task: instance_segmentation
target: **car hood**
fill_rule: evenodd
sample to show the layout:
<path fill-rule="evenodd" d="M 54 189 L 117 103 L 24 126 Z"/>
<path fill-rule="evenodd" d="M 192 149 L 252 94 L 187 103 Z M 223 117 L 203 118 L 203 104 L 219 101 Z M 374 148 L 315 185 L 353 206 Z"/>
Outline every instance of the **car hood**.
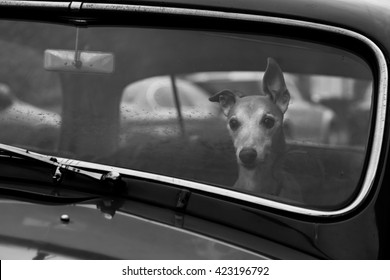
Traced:
<path fill-rule="evenodd" d="M 109 219 L 105 216 L 92 204 L 83 204 L 55 206 L 9 200 L 0 200 L 0 219 L 3 225 L 0 230 L 0 259 L 63 259 L 192 259 L 258 259 L 260 256 L 243 249 L 173 226 L 168 225 L 135 215 L 117 212 L 114 218 Z M 69 221 L 60 218 L 64 215 L 68 215 Z"/>

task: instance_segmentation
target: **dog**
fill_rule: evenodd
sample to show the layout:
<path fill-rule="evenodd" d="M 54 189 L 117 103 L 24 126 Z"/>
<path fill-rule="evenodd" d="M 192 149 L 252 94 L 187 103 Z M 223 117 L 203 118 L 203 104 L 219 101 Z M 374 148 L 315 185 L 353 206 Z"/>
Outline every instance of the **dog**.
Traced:
<path fill-rule="evenodd" d="M 264 194 L 283 197 L 296 201 L 302 201 L 303 199 L 298 186 L 291 182 L 286 182 L 286 178 L 279 173 L 275 170 L 276 162 L 284 153 L 286 149 L 286 142 L 283 129 L 283 120 L 290 101 L 290 94 L 287 88 L 283 73 L 277 62 L 272 58 L 267 58 L 267 67 L 264 74 L 262 84 L 262 92 L 253 94 L 246 94 L 236 93 L 229 90 L 222 90 L 208 99 L 212 102 L 218 102 L 227 120 L 227 126 L 234 145 L 236 158 L 239 170 L 237 179 L 233 187 L 237 189 L 241 189 L 251 193 Z"/>

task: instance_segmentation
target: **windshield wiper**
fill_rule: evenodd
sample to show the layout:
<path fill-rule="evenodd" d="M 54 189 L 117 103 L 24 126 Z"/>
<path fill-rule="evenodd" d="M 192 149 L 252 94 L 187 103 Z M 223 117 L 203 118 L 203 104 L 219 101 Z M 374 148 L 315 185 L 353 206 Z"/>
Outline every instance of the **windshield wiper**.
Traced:
<path fill-rule="evenodd" d="M 63 171 L 68 171 L 74 173 L 83 175 L 103 182 L 107 182 L 111 183 L 115 185 L 123 182 L 121 176 L 121 174 L 115 171 L 100 172 L 92 171 L 88 171 L 83 169 L 77 168 L 69 164 L 63 163 L 64 160 L 53 156 L 45 155 L 34 152 L 24 149 L 0 143 L 0 151 L 18 155 L 27 158 L 31 159 L 51 165 L 56 167 L 55 173 L 52 175 L 53 183 L 60 183 L 63 178 Z M 77 163 L 77 161 L 72 160 L 73 163 Z"/>

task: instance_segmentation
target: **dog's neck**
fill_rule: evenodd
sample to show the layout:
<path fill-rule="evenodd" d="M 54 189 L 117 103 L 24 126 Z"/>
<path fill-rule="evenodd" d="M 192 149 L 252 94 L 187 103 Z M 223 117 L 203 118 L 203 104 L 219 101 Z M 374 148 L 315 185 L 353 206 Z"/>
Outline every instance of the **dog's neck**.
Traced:
<path fill-rule="evenodd" d="M 272 194 L 276 195 L 279 189 L 278 183 L 273 176 L 273 169 L 271 165 L 267 164 L 263 164 L 253 169 L 248 169 L 244 167 L 240 166 L 239 169 L 239 175 L 237 180 L 235 184 L 235 188 L 239 189 L 243 189 L 253 193 Z"/>
<path fill-rule="evenodd" d="M 284 153 L 286 148 L 286 144 L 284 134 L 281 129 L 281 132 L 275 140 L 271 148 L 271 154 L 267 157 L 267 161 L 259 164 L 253 169 L 249 169 L 239 164 L 239 175 L 234 187 L 238 189 L 243 189 L 252 192 L 262 194 L 278 195 L 281 187 L 280 183 L 274 175 L 274 170 L 275 164 L 279 157 Z"/>

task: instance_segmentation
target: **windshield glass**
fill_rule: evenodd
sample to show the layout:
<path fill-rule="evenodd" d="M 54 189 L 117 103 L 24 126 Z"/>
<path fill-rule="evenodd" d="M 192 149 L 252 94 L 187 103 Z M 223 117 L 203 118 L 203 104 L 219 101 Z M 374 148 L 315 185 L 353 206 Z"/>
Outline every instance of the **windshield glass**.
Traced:
<path fill-rule="evenodd" d="M 98 27 L 80 28 L 42 23 L 2 21 L 0 27 L 0 142 L 47 154 L 149 172 L 235 190 L 291 204 L 318 209 L 338 209 L 350 201 L 359 190 L 358 185 L 363 170 L 369 135 L 373 91 L 372 74 L 367 64 L 358 56 L 333 47 L 280 37 L 217 33 L 213 32 L 124 27 Z"/>

